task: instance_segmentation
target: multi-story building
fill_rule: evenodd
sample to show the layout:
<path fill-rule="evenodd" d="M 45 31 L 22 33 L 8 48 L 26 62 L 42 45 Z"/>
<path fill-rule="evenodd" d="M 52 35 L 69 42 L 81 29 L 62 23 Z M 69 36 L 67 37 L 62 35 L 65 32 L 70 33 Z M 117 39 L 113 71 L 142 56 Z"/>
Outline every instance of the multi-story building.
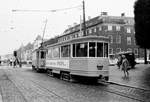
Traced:
<path fill-rule="evenodd" d="M 134 22 L 134 18 L 132 17 L 126 17 L 125 14 L 121 14 L 121 16 L 108 16 L 107 13 L 102 13 L 101 15 L 88 20 L 87 22 L 86 20 L 86 36 L 91 36 L 89 35 L 98 36 L 106 36 L 110 38 L 110 43 L 109 54 L 115 54 L 124 51 L 133 51 L 136 57 L 142 57 L 143 55 L 143 50 L 139 48 L 136 44 L 135 39 Z M 64 38 L 58 40 L 69 40 L 67 39 L 83 36 L 83 33 L 79 32 L 81 31 L 81 26 L 80 24 L 69 28 L 64 31 Z"/>
<path fill-rule="evenodd" d="M 17 51 L 17 57 L 20 59 L 18 60 L 22 60 L 21 61 L 26 63 L 31 62 L 32 58 L 32 56 L 33 44 L 29 43 L 25 46 L 22 45 Z"/>

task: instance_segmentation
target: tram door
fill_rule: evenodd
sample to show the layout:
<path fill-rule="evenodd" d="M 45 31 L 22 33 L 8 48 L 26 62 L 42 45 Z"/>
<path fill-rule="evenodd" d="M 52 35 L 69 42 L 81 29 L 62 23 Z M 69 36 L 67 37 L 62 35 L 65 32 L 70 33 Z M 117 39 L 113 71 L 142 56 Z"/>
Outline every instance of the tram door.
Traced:
<path fill-rule="evenodd" d="M 46 51 L 44 50 L 39 50 L 37 53 L 37 62 L 38 68 L 44 68 L 45 66 L 46 55 Z"/>
<path fill-rule="evenodd" d="M 38 69 L 39 65 L 39 51 L 37 51 L 36 54 L 36 66 Z"/>

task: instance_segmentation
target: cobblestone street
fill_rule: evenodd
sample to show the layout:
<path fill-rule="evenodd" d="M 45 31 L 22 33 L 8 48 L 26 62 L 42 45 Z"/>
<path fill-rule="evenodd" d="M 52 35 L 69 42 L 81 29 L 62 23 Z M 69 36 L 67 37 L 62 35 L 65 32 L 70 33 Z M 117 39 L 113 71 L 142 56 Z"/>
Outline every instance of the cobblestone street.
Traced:
<path fill-rule="evenodd" d="M 127 87 L 114 85 L 114 84 L 107 85 L 97 84 L 91 84 L 73 83 L 61 80 L 60 79 L 47 76 L 47 74 L 43 73 L 37 73 L 31 70 L 30 67 L 26 68 L 18 68 L 6 67 L 6 66 L 0 68 L 0 93 L 1 91 L 2 102 L 138 102 L 143 101 L 149 102 L 150 96 L 150 92 L 148 91 L 144 91 Z"/>

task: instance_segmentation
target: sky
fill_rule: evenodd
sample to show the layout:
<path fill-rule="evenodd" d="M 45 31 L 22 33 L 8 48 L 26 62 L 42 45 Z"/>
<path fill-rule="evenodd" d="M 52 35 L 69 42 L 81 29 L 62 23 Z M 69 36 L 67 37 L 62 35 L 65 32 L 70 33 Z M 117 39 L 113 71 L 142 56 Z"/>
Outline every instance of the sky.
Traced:
<path fill-rule="evenodd" d="M 49 39 L 58 35 L 61 35 L 68 26 L 69 25 L 73 26 L 74 23 L 80 23 L 80 16 L 82 16 L 82 0 L 0 0 L 0 55 L 11 54 L 15 50 L 21 47 L 21 45 L 25 45 L 29 43 L 33 43 L 33 42 L 38 35 L 43 35 L 43 32 L 46 19 L 47 19 L 47 24 L 44 36 L 45 39 Z M 134 17 L 133 11 L 134 9 L 133 8 L 135 0 L 84 0 L 85 2 L 85 11 L 86 19 L 88 19 L 88 16 L 94 17 L 98 16 L 103 12 L 108 12 L 108 15 L 113 16 L 120 16 L 122 12 L 123 14 L 124 12 L 126 16 Z M 56 10 L 58 11 L 55 12 L 33 12 L 27 11 L 29 12 L 22 11 L 12 12 L 12 10 Z M 63 9 L 65 8 L 73 8 L 71 9 Z M 62 9 L 61 10 L 57 10 L 58 9 Z"/>

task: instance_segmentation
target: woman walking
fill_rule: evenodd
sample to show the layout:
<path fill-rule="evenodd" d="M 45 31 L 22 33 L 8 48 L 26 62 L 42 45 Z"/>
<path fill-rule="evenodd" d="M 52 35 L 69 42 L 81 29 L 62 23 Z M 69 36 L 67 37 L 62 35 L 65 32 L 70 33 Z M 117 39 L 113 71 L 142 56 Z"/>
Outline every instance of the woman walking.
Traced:
<path fill-rule="evenodd" d="M 126 76 L 124 77 L 129 76 L 128 67 L 129 69 L 129 63 L 126 57 L 124 56 L 126 55 L 122 55 L 123 60 L 122 61 L 122 69 L 124 72 L 124 76 Z"/>

